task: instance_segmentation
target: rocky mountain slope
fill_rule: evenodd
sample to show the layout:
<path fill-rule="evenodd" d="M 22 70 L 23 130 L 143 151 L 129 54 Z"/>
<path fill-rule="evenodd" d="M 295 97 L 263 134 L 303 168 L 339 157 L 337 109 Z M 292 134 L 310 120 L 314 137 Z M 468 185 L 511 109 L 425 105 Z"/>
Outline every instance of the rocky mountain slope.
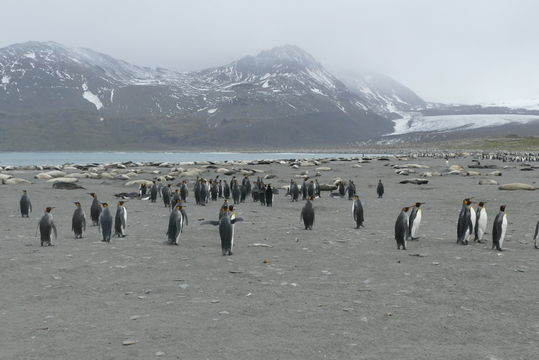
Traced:
<path fill-rule="evenodd" d="M 369 76 L 359 85 L 350 88 L 329 72 L 309 54 L 295 46 L 288 45 L 261 52 L 255 56 L 247 56 L 226 65 L 197 72 L 182 73 L 160 68 L 140 67 L 88 49 L 75 49 L 52 42 L 27 42 L 0 49 L 0 126 L 3 132 L 0 136 L 0 148 L 17 148 L 23 143 L 38 149 L 51 147 L 62 133 L 62 146 L 78 148 L 75 138 L 84 139 L 88 148 L 110 147 L 110 143 L 124 145 L 180 147 L 197 145 L 280 146 L 348 144 L 392 132 L 391 109 L 410 110 L 422 105 L 423 101 L 407 88 L 384 76 Z M 71 128 L 72 136 L 64 131 Z"/>

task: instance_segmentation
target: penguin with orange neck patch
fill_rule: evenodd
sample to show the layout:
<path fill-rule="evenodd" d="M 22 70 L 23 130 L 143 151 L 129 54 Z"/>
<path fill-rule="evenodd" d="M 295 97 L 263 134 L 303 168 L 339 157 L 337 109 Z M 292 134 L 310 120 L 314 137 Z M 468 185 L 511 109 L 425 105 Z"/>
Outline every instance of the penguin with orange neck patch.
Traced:
<path fill-rule="evenodd" d="M 406 250 L 406 242 L 408 235 L 409 220 L 408 213 L 409 207 L 403 207 L 397 219 L 395 225 L 395 239 L 397 243 L 397 248 L 399 251 L 402 247 L 402 250 Z"/>
<path fill-rule="evenodd" d="M 493 243 L 491 248 L 500 251 L 502 251 L 504 240 L 506 235 L 507 227 L 507 216 L 505 212 L 506 205 L 500 205 L 500 212 L 496 215 L 493 226 L 492 235 Z"/>
<path fill-rule="evenodd" d="M 83 233 L 86 229 L 86 216 L 83 209 L 82 208 L 80 202 L 75 202 L 75 210 L 72 217 L 72 231 L 73 231 L 75 235 L 75 239 L 83 237 Z"/>

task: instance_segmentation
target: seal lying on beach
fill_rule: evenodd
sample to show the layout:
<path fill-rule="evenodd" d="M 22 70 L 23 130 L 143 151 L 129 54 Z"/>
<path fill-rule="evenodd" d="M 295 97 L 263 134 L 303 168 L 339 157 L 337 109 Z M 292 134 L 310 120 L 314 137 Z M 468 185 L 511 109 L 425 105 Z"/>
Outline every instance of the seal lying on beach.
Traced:
<path fill-rule="evenodd" d="M 55 182 L 57 183 L 53 183 L 52 187 L 55 189 L 71 190 L 80 189 L 85 189 L 85 188 L 81 186 L 74 183 L 62 182 Z"/>

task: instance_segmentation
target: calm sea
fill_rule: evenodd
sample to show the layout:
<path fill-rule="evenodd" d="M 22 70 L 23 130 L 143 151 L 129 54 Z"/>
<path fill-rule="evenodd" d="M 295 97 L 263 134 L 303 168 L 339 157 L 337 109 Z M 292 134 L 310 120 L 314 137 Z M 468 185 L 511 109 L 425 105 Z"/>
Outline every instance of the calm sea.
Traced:
<path fill-rule="evenodd" d="M 364 155 L 361 153 L 290 153 L 258 152 L 254 153 L 248 152 L 0 152 L 0 166 L 15 165 L 59 165 L 69 163 L 83 164 L 94 163 L 104 163 L 134 161 L 149 162 L 174 162 L 197 161 L 255 160 L 290 159 L 301 159 L 331 157 L 351 157 Z"/>

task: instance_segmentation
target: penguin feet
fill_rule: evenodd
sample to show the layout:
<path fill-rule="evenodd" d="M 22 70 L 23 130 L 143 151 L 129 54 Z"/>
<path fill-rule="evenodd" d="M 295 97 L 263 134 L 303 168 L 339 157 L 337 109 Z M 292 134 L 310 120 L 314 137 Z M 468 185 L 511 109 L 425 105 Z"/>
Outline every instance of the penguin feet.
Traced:
<path fill-rule="evenodd" d="M 411 237 L 411 240 L 416 241 L 418 241 L 420 237 Z"/>

